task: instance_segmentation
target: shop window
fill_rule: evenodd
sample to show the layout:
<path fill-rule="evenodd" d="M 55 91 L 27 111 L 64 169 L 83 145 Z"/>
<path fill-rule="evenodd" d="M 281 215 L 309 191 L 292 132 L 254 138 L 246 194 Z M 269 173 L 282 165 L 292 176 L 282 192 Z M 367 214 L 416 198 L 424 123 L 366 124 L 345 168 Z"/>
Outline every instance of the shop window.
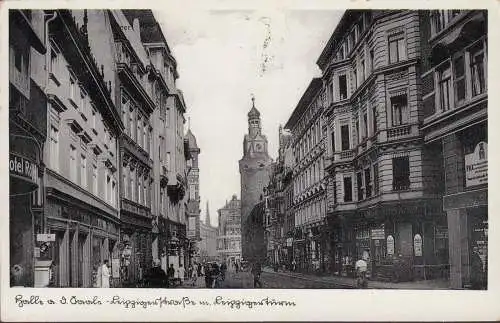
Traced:
<path fill-rule="evenodd" d="M 448 63 L 439 71 L 439 97 L 441 109 L 445 111 L 449 110 L 452 106 L 452 100 L 451 77 L 451 73 L 449 64 Z"/>
<path fill-rule="evenodd" d="M 408 122 L 408 113 L 407 98 L 406 94 L 401 94 L 403 95 L 398 95 L 391 98 L 392 121 L 393 126 L 397 126 L 405 124 Z"/>
<path fill-rule="evenodd" d="M 486 88 L 485 72 L 484 59 L 484 49 L 481 41 L 477 46 L 473 47 L 470 51 L 470 57 L 472 85 L 472 96 L 475 96 L 484 93 Z"/>
<path fill-rule="evenodd" d="M 350 148 L 349 127 L 350 126 L 346 124 L 341 126 L 341 143 L 342 147 L 341 147 L 343 151 L 351 149 Z"/>
<path fill-rule="evenodd" d="M 406 50 L 404 34 L 405 33 L 401 32 L 394 35 L 389 36 L 389 62 L 391 63 L 395 63 L 403 60 L 406 59 Z"/>
<path fill-rule="evenodd" d="M 343 178 L 344 186 L 344 202 L 351 202 L 352 200 L 352 178 L 349 176 L 347 176 Z"/>
<path fill-rule="evenodd" d="M 453 63 L 454 79 L 455 101 L 457 104 L 465 99 L 466 92 L 465 77 L 465 67 L 464 56 L 460 55 L 454 59 Z"/>
<path fill-rule="evenodd" d="M 409 174 L 410 176 L 409 161 L 409 156 L 404 156 L 402 157 L 396 157 L 392 159 L 392 163 L 393 167 L 392 166 L 393 176 L 393 190 L 395 191 L 408 190 L 410 185 L 410 181 Z"/>

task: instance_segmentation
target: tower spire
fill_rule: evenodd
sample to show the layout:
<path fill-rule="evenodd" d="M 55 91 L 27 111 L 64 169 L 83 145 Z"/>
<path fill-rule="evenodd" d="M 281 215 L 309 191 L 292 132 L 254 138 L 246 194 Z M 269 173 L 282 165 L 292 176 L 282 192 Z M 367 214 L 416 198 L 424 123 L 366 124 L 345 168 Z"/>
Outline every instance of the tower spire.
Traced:
<path fill-rule="evenodd" d="M 254 109 L 255 107 L 255 97 L 253 93 L 251 94 L 252 106 Z"/>
<path fill-rule="evenodd" d="M 211 225 L 210 217 L 209 208 L 209 202 L 207 199 L 206 206 L 206 215 L 205 224 L 207 225 Z"/>

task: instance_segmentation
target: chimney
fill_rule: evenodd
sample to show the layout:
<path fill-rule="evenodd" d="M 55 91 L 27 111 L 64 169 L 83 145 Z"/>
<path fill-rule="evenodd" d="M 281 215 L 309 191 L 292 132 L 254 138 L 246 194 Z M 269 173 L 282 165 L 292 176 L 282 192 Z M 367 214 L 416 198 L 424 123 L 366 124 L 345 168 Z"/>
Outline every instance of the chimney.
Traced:
<path fill-rule="evenodd" d="M 139 20 L 138 18 L 134 18 L 133 23 L 133 28 L 137 35 L 138 35 L 138 36 L 140 40 L 140 25 Z"/>

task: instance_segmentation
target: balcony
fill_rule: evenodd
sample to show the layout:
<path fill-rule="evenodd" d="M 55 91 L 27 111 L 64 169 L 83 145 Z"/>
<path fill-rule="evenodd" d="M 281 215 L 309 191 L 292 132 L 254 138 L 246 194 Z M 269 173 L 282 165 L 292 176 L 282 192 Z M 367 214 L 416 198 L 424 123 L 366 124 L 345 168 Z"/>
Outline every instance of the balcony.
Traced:
<path fill-rule="evenodd" d="M 402 125 L 397 127 L 389 128 L 387 131 L 387 138 L 390 140 L 398 139 L 402 137 L 406 137 L 410 135 L 411 133 L 411 125 Z"/>

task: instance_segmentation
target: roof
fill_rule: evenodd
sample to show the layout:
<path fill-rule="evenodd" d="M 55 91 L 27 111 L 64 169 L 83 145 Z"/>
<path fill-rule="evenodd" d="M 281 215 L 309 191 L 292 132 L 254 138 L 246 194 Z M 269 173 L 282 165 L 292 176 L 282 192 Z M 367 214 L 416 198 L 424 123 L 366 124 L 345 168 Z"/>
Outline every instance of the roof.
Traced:
<path fill-rule="evenodd" d="M 318 91 L 322 86 L 322 78 L 313 78 L 298 103 L 292 114 L 286 124 L 284 128 L 291 130 L 295 125 L 307 108 L 318 92 Z"/>
<path fill-rule="evenodd" d="M 248 113 L 248 118 L 256 118 L 260 117 L 260 112 L 254 107 L 256 106 L 252 106 L 252 108 Z"/>
<path fill-rule="evenodd" d="M 186 134 L 186 139 L 188 140 L 189 144 L 189 148 L 193 150 L 198 149 L 199 149 L 196 138 L 192 132 L 189 128 Z"/>
<path fill-rule="evenodd" d="M 143 66 L 148 66 L 150 62 L 148 56 L 139 36 L 138 31 L 134 30 L 130 28 L 123 28 L 127 26 L 133 27 L 131 22 L 129 22 L 121 10 L 112 10 L 113 16 L 119 25 L 121 30 L 130 44 L 135 53 L 141 62 Z"/>

